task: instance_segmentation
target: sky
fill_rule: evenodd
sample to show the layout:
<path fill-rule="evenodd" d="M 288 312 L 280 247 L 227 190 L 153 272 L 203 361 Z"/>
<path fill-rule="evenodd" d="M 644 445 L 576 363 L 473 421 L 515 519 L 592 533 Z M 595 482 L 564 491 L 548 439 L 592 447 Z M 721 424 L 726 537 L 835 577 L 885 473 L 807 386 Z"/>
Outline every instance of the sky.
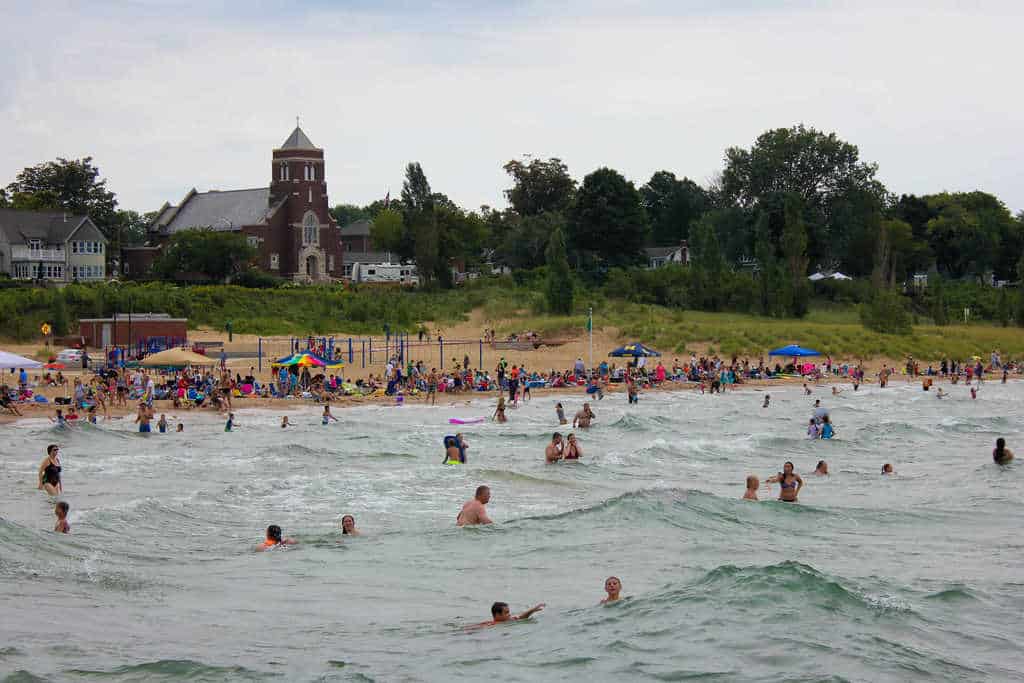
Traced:
<path fill-rule="evenodd" d="M 432 186 L 466 208 L 506 206 L 504 162 L 517 158 L 561 158 L 577 180 L 603 165 L 616 169 L 639 186 L 663 168 L 706 185 L 720 172 L 726 147 L 749 147 L 764 130 L 804 123 L 858 145 L 862 160 L 879 163 L 879 178 L 895 193 L 987 190 L 1016 211 L 1024 208 L 1024 97 L 1020 35 L 1024 2 L 905 2 L 607 1 L 578 2 L 446 1 L 199 2 L 0 1 L 0 185 L 7 185 L 22 168 L 56 158 L 92 156 L 123 208 L 147 211 L 180 201 L 187 191 L 267 186 L 270 180 L 270 154 L 291 132 L 299 115 L 303 129 L 325 151 L 329 202 L 362 204 L 400 193 L 405 164 L 419 160 Z"/>

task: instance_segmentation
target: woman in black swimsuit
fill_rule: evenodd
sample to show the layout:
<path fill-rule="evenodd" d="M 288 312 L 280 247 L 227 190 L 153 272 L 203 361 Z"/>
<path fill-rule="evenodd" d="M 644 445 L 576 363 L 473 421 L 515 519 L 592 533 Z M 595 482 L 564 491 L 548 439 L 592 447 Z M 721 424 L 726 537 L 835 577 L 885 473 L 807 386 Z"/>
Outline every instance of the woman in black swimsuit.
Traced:
<path fill-rule="evenodd" d="M 38 473 L 39 481 L 37 488 L 41 490 L 45 490 L 49 495 L 57 495 L 63 492 L 60 476 L 62 469 L 59 457 L 59 447 L 54 444 L 50 444 L 47 448 L 47 453 L 40 464 Z"/>
<path fill-rule="evenodd" d="M 794 470 L 793 462 L 787 461 L 784 465 L 783 471 L 774 476 L 767 479 L 768 483 L 779 483 L 781 487 L 779 501 L 798 503 L 798 495 L 803 485 L 803 480 Z"/>

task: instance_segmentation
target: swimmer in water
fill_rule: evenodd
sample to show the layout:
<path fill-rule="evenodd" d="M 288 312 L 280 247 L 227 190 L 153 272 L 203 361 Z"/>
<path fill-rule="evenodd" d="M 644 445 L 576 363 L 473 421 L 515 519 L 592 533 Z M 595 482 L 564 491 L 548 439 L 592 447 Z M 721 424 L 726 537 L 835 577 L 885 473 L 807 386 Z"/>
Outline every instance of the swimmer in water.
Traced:
<path fill-rule="evenodd" d="M 768 408 L 770 403 L 770 394 L 765 394 L 764 401 L 762 407 L 763 408 Z"/>
<path fill-rule="evenodd" d="M 941 399 L 949 395 L 948 393 L 944 392 L 944 390 L 940 387 L 939 386 L 936 396 L 937 398 Z"/>
<path fill-rule="evenodd" d="M 151 433 L 151 425 L 150 423 L 153 417 L 153 414 L 145 402 L 140 402 L 138 405 L 136 417 L 134 422 L 138 423 L 139 427 L 138 429 L 139 433 Z"/>
<path fill-rule="evenodd" d="M 810 418 L 808 427 L 807 432 L 808 438 L 812 440 L 818 439 L 820 436 L 819 428 L 814 418 Z"/>
<path fill-rule="evenodd" d="M 745 500 L 752 500 L 756 501 L 759 500 L 758 495 L 758 489 L 760 485 L 759 478 L 753 475 L 748 475 L 746 479 L 746 490 L 742 498 Z"/>
<path fill-rule="evenodd" d="M 606 593 L 606 597 L 601 600 L 600 604 L 606 604 L 618 601 L 620 598 L 620 594 L 622 586 L 619 577 L 611 576 L 606 579 L 604 586 Z"/>
<path fill-rule="evenodd" d="M 971 386 L 970 391 L 971 399 L 973 400 L 977 398 L 977 389 L 973 386 Z"/>
<path fill-rule="evenodd" d="M 228 418 L 225 424 L 224 431 L 226 432 L 230 432 L 233 430 L 234 422 L 234 414 L 229 412 Z M 285 417 L 285 421 L 287 421 L 287 417 Z"/>
<path fill-rule="evenodd" d="M 1014 456 L 1011 450 L 1006 448 L 1005 439 L 1001 437 L 996 440 L 996 446 L 992 454 L 994 462 L 1000 465 L 1008 465 L 1013 460 Z"/>
<path fill-rule="evenodd" d="M 445 458 L 442 464 L 451 465 L 465 464 L 466 460 L 464 450 L 469 447 L 461 441 L 461 434 L 446 437 L 444 441 L 445 451 Z"/>
<path fill-rule="evenodd" d="M 881 473 L 884 475 L 891 475 L 895 474 L 892 464 L 887 463 L 883 465 Z"/>
<path fill-rule="evenodd" d="M 338 422 L 337 418 L 331 414 L 329 405 L 324 405 L 324 411 L 322 415 L 322 425 L 328 425 L 331 420 Z"/>
<path fill-rule="evenodd" d="M 835 386 L 833 386 L 832 389 L 832 394 L 833 396 L 837 396 L 842 393 L 842 390 Z"/>
<path fill-rule="evenodd" d="M 820 429 L 820 439 L 831 439 L 834 435 L 834 428 L 830 421 L 830 418 L 827 414 L 822 417 L 822 423 Z"/>
<path fill-rule="evenodd" d="M 290 424 L 288 416 L 282 416 L 281 427 L 282 429 L 286 428 L 290 426 Z"/>
<path fill-rule="evenodd" d="M 184 427 L 183 423 L 178 423 L 177 427 L 176 432 L 180 433 L 184 432 Z"/>
<path fill-rule="evenodd" d="M 565 417 L 564 408 L 560 402 L 556 404 L 556 414 L 560 425 L 564 425 L 568 423 L 567 419 Z"/>
<path fill-rule="evenodd" d="M 161 433 L 166 433 L 168 425 L 167 419 L 165 414 L 161 414 L 160 420 L 158 422 L 158 431 Z"/>
<path fill-rule="evenodd" d="M 69 504 L 63 500 L 55 504 L 55 515 L 57 520 L 54 529 L 55 532 L 69 534 L 70 526 L 67 520 L 67 517 L 69 509 Z"/>
<path fill-rule="evenodd" d="M 51 418 L 51 421 L 55 423 L 59 427 L 66 427 L 68 426 L 66 418 L 63 416 L 62 409 L 58 408 L 55 411 L 55 416 Z"/>
<path fill-rule="evenodd" d="M 805 395 L 811 395 L 812 391 L 811 390 L 805 382 L 803 385 L 803 390 L 804 388 Z"/>
<path fill-rule="evenodd" d="M 563 460 L 579 460 L 582 455 L 582 450 L 579 445 L 574 434 L 570 433 L 567 437 L 566 446 L 565 445 Z"/>
<path fill-rule="evenodd" d="M 814 475 L 823 476 L 828 476 L 829 474 L 828 465 L 826 461 L 820 460 L 817 465 L 813 473 Z"/>
<path fill-rule="evenodd" d="M 359 536 L 362 534 L 356 529 L 354 517 L 351 515 L 344 515 L 341 521 L 342 535 Z"/>
<path fill-rule="evenodd" d="M 486 524 L 492 524 L 492 520 L 487 515 L 486 506 L 490 499 L 490 489 L 486 485 L 482 485 L 477 488 L 473 499 L 465 503 L 457 517 L 457 527 Z"/>
<path fill-rule="evenodd" d="M 596 416 L 592 411 L 588 403 L 584 403 L 582 409 L 574 416 L 573 425 L 574 429 L 579 428 L 584 429 L 590 427 L 592 421 Z"/>
<path fill-rule="evenodd" d="M 545 450 L 545 457 L 546 463 L 551 464 L 556 462 L 562 459 L 564 448 L 562 435 L 558 432 L 555 432 L 552 437 L 551 441 L 547 446 Z"/>
<path fill-rule="evenodd" d="M 794 503 L 798 502 L 798 495 L 804 484 L 802 478 L 794 470 L 793 462 L 787 461 L 784 465 L 783 471 L 767 479 L 767 483 L 780 483 L 780 501 Z"/>
<path fill-rule="evenodd" d="M 500 396 L 498 402 L 496 409 L 492 417 L 492 419 L 499 423 L 507 423 L 507 418 L 505 415 L 505 400 L 503 396 Z"/>
<path fill-rule="evenodd" d="M 49 495 L 57 495 L 63 492 L 61 477 L 62 466 L 59 456 L 59 447 L 55 444 L 50 444 L 47 448 L 47 452 L 39 466 L 38 473 L 38 484 L 37 489 L 46 491 Z"/>
<path fill-rule="evenodd" d="M 292 538 L 286 538 L 282 537 L 282 531 L 279 525 L 269 525 L 266 531 L 266 538 L 264 542 L 256 547 L 256 551 L 260 552 L 280 546 L 294 545 L 298 542 Z"/>
<path fill-rule="evenodd" d="M 492 620 L 484 622 L 472 626 L 469 628 L 481 628 L 492 627 L 498 624 L 508 622 L 528 619 L 534 614 L 544 609 L 545 605 L 544 603 L 539 604 L 519 615 L 515 616 L 511 616 L 509 605 L 503 602 L 494 602 L 491 608 Z"/>

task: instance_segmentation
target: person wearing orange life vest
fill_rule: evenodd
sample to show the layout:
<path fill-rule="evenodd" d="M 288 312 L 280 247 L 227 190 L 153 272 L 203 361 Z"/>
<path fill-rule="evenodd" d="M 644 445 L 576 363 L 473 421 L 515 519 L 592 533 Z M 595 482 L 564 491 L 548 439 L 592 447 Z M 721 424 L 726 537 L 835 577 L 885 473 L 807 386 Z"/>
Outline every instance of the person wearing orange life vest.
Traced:
<path fill-rule="evenodd" d="M 265 541 L 256 547 L 256 551 L 261 552 L 279 546 L 294 545 L 298 543 L 295 539 L 282 537 L 282 531 L 279 525 L 271 525 L 267 527 Z"/>

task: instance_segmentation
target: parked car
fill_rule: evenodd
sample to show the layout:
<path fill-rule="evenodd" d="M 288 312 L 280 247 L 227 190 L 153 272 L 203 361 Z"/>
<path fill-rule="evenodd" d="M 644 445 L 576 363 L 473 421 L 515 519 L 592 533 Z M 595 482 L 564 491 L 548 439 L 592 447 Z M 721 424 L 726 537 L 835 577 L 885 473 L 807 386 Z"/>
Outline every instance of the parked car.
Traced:
<path fill-rule="evenodd" d="M 57 354 L 57 362 L 62 363 L 69 367 L 81 366 L 83 353 L 81 349 L 64 349 Z"/>

